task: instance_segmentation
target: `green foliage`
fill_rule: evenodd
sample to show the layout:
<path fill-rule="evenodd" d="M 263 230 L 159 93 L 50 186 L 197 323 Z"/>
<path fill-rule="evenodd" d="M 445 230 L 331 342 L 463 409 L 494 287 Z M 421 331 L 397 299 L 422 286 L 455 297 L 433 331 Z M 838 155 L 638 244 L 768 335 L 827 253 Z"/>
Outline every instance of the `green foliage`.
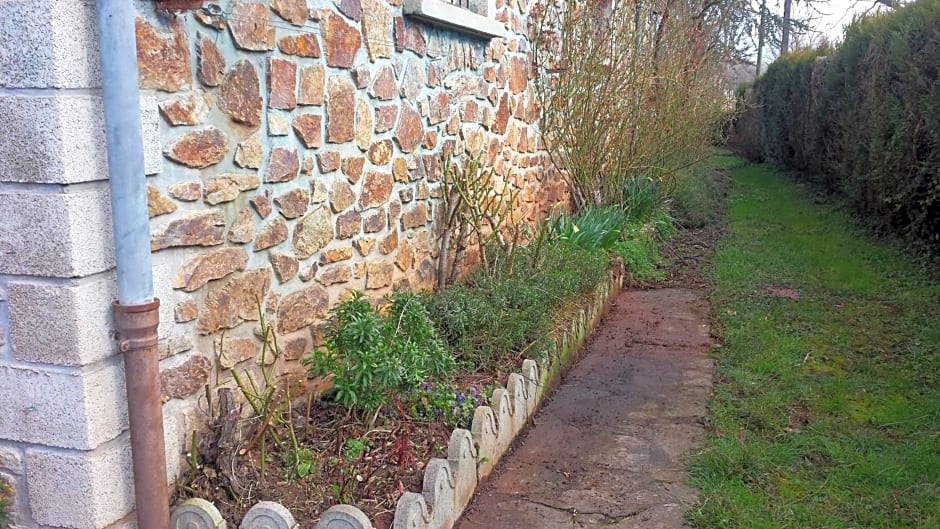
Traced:
<path fill-rule="evenodd" d="M 341 303 L 333 309 L 331 326 L 327 334 L 324 349 L 311 352 L 304 361 L 313 376 L 332 376 L 336 401 L 348 407 L 373 411 L 389 401 L 391 395 L 416 389 L 427 377 L 442 378 L 451 374 L 456 368 L 454 357 L 446 350 L 435 329 L 421 300 L 413 293 L 397 292 L 388 298 L 389 304 L 383 311 L 377 311 L 361 292 L 355 292 L 352 298 Z"/>
<path fill-rule="evenodd" d="M 477 407 L 487 404 L 495 386 L 480 387 L 476 385 L 463 389 L 449 383 L 441 383 L 437 384 L 426 383 L 406 397 L 410 404 L 409 411 L 412 418 L 429 422 L 436 421 L 441 421 L 450 428 L 457 428 L 470 429 L 474 413 Z"/>
<path fill-rule="evenodd" d="M 940 304 L 940 285 L 918 269 L 898 251 L 872 241 L 837 207 L 822 204 L 766 167 L 750 166 L 734 170 L 734 184 L 728 219 L 730 227 L 715 256 L 715 286 L 710 296 L 722 347 L 716 351 L 717 374 L 707 443 L 690 461 L 691 482 L 701 490 L 700 504 L 688 516 L 697 528 L 940 528 L 940 413 Z M 783 287 L 799 294 L 798 301 L 772 293 Z"/>
<path fill-rule="evenodd" d="M 533 356 L 542 352 L 547 345 L 552 327 L 553 313 L 561 304 L 591 292 L 603 278 L 607 267 L 606 253 L 586 250 L 566 241 L 542 241 L 541 245 L 532 244 L 518 249 L 510 260 L 500 260 L 504 271 L 496 276 L 476 272 L 464 281 L 434 293 L 426 293 L 420 296 L 442 337 L 461 360 L 471 363 L 479 369 L 496 368 L 500 363 L 514 361 L 523 354 Z"/>
<path fill-rule="evenodd" d="M 656 212 L 663 210 L 667 207 L 669 200 L 660 180 L 648 177 L 632 176 L 624 179 L 621 186 L 620 199 L 619 203 L 626 216 L 628 222 L 639 225 L 645 224 L 651 220 Z"/>
<path fill-rule="evenodd" d="M 648 282 L 662 279 L 663 273 L 655 266 L 662 261 L 659 254 L 659 245 L 652 235 L 642 230 L 634 230 L 627 239 L 618 242 L 611 250 L 623 260 L 625 270 L 632 280 L 639 282 Z"/>
<path fill-rule="evenodd" d="M 567 241 L 589 250 L 608 250 L 620 239 L 627 216 L 622 208 L 615 206 L 590 207 L 583 210 L 578 214 L 570 217 L 563 212 L 558 214 L 547 223 L 551 238 Z"/>
<path fill-rule="evenodd" d="M 306 448 L 296 447 L 284 453 L 288 464 L 294 474 L 285 478 L 290 479 L 295 476 L 302 479 L 311 473 L 314 469 L 315 459 L 311 450 Z"/>
<path fill-rule="evenodd" d="M 718 173 L 707 166 L 690 171 L 676 179 L 675 187 L 672 194 L 671 211 L 677 223 L 686 228 L 702 228 L 716 225 L 721 221 L 721 215 L 728 192 L 726 180 Z"/>
<path fill-rule="evenodd" d="M 362 457 L 372 446 L 370 441 L 366 438 L 350 438 L 346 440 L 344 448 L 344 456 L 347 461 L 356 461 L 362 458 Z"/>
<path fill-rule="evenodd" d="M 863 18 L 848 28 L 844 43 L 835 50 L 823 49 L 787 55 L 773 64 L 746 97 L 749 110 L 739 120 L 734 137 L 751 159 L 768 159 L 805 172 L 802 176 L 846 197 L 854 211 L 878 232 L 893 232 L 921 244 L 934 253 L 940 252 L 940 72 L 940 40 L 935 29 L 940 26 L 940 1 L 923 0 L 903 6 L 886 14 Z M 760 148 L 753 148 L 754 138 L 759 138 Z"/>
<path fill-rule="evenodd" d="M 13 493 L 12 487 L 11 487 L 4 482 L 0 480 L 0 528 L 5 528 L 12 522 L 10 508 L 11 510 L 11 501 Z"/>

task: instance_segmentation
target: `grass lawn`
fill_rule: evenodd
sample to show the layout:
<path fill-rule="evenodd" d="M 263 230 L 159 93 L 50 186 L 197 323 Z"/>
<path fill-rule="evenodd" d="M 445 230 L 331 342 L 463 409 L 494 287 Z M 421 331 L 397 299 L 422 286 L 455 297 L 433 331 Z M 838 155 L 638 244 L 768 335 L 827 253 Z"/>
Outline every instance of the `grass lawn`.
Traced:
<path fill-rule="evenodd" d="M 940 528 L 940 282 L 933 280 L 902 253 L 867 236 L 840 207 L 818 203 L 811 192 L 763 165 L 749 165 L 724 155 L 713 162 L 731 173 L 732 187 L 727 232 L 716 250 L 712 299 L 716 329 L 723 345 L 715 350 L 719 370 L 710 411 L 709 436 L 702 450 L 692 457 L 691 482 L 701 490 L 701 502 L 688 516 L 697 528 Z"/>

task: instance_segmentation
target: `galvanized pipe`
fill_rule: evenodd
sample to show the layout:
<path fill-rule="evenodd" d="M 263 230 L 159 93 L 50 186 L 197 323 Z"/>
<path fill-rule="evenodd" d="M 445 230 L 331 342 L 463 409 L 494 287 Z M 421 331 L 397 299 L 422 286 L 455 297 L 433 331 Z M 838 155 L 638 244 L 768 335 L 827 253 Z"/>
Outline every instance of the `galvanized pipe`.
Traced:
<path fill-rule="evenodd" d="M 144 164 L 133 1 L 125 0 L 97 0 L 96 5 L 112 212 L 117 273 L 118 300 L 114 305 L 115 328 L 124 356 L 138 529 L 169 529 L 168 494 L 162 412 L 157 357 L 158 300 L 154 299 Z"/>

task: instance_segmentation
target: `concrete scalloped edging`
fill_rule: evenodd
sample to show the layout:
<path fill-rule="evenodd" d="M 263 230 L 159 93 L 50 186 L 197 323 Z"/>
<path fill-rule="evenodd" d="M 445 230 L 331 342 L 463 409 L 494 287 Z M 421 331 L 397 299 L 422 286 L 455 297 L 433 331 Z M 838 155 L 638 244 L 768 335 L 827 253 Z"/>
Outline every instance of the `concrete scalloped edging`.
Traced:
<path fill-rule="evenodd" d="M 451 529 L 470 502 L 478 484 L 488 476 L 536 411 L 551 385 L 555 383 L 585 340 L 595 328 L 622 286 L 623 271 L 614 268 L 608 275 L 607 283 L 600 286 L 590 307 L 579 311 L 570 328 L 555 339 L 553 349 L 549 355 L 554 361 L 544 368 L 530 358 L 523 362 L 522 373 L 510 373 L 505 388 L 495 389 L 489 406 L 480 406 L 475 410 L 471 430 L 455 429 L 448 443 L 446 459 L 434 458 L 426 465 L 422 493 L 407 492 L 399 499 L 391 529 Z M 171 511 L 171 529 L 230 529 L 213 503 L 201 499 L 189 499 Z M 261 501 L 248 511 L 237 529 L 301 529 L 289 511 L 276 502 Z M 314 529 L 374 529 L 370 520 L 362 511 L 352 505 L 336 505 L 324 512 Z"/>

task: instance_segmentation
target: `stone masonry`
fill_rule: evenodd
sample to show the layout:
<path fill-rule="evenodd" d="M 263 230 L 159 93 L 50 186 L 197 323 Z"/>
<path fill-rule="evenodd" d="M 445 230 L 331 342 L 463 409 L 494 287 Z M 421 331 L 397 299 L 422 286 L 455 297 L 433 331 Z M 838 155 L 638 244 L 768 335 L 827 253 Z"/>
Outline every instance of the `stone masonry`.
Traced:
<path fill-rule="evenodd" d="M 483 39 L 420 22 L 404 14 L 399 0 L 218 0 L 221 16 L 204 11 L 156 12 L 151 1 L 137 0 L 137 36 L 155 294 L 161 299 L 160 351 L 169 481 L 179 473 L 184 440 L 206 420 L 196 405 L 206 386 L 231 385 L 230 369 L 251 369 L 260 361 L 259 314 L 263 314 L 292 360 L 317 345 L 328 310 L 354 288 L 376 299 L 396 288 L 428 288 L 436 284 L 443 156 L 480 157 L 495 170 L 498 185 L 513 184 L 521 189 L 519 206 L 531 222 L 568 195 L 540 142 L 524 0 L 497 0 L 494 18 L 505 26 L 505 38 Z M 9 0 L 0 3 L 0 120 L 8 127 L 0 137 L 0 479 L 14 486 L 15 527 L 94 529 L 133 526 L 133 500 L 122 361 L 111 335 L 110 305 L 115 296 L 107 171 L 93 0 Z"/>

